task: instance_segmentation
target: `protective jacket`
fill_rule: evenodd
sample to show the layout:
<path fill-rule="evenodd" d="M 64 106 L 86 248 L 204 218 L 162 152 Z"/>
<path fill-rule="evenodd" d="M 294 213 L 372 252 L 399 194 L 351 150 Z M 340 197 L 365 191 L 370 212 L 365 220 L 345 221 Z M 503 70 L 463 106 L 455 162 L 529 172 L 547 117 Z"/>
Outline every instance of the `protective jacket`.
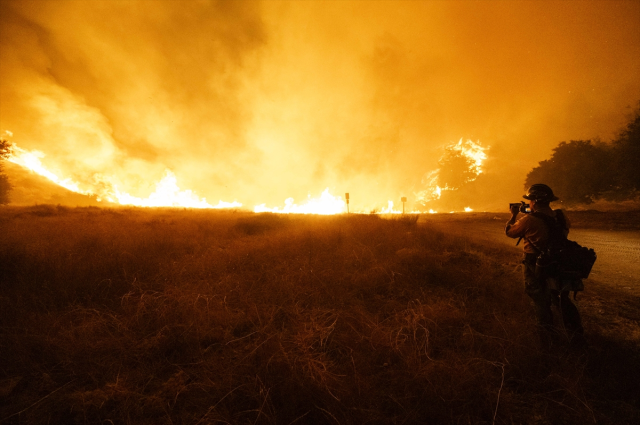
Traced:
<path fill-rule="evenodd" d="M 546 249 L 549 241 L 549 228 L 543 219 L 536 217 L 532 214 L 526 214 L 512 225 L 507 223 L 505 230 L 506 235 L 512 238 L 524 238 L 524 276 L 525 292 L 534 302 L 538 326 L 547 331 L 553 329 L 553 317 L 551 309 L 551 303 L 559 305 L 564 327 L 571 340 L 577 338 L 583 341 L 583 329 L 579 312 L 569 298 L 569 291 L 559 291 L 549 286 L 549 282 L 544 278 L 537 277 L 535 272 L 537 259 L 539 252 L 536 247 L 540 250 Z M 557 213 L 548 206 L 535 211 L 555 218 Z M 565 237 L 569 232 L 570 224 L 563 211 L 565 226 Z"/>
<path fill-rule="evenodd" d="M 540 249 L 544 249 L 549 239 L 549 232 L 548 227 L 542 219 L 538 218 L 531 214 L 526 214 L 511 225 L 508 222 L 505 229 L 506 236 L 513 238 L 525 238 L 524 243 L 524 250 L 525 254 L 535 254 L 538 252 L 531 243 Z M 535 211 L 555 218 L 556 212 L 548 206 Z M 566 224 L 565 237 L 569 232 L 570 223 L 563 212 Z"/>

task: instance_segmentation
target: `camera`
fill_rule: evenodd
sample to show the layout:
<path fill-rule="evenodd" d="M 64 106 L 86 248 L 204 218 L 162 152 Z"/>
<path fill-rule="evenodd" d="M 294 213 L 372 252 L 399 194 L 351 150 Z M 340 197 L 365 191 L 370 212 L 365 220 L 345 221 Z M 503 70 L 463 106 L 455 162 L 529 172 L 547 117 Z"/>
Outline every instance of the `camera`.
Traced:
<path fill-rule="evenodd" d="M 531 213 L 530 204 L 525 203 L 522 201 L 523 202 L 513 203 L 509 203 L 510 209 L 515 206 L 519 207 L 519 211 L 522 213 Z"/>

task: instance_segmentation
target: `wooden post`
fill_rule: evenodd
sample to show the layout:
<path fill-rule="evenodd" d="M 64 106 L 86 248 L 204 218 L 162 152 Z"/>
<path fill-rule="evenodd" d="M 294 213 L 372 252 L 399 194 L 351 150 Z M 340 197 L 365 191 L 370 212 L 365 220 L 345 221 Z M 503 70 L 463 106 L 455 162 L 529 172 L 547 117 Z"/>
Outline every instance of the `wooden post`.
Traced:
<path fill-rule="evenodd" d="M 405 212 L 405 203 L 407 200 L 407 198 L 405 197 L 401 197 L 401 201 L 403 205 L 403 210 L 402 214 L 406 213 Z"/>
<path fill-rule="evenodd" d="M 345 197 L 347 206 L 347 212 L 349 215 L 349 193 L 345 193 Z"/>

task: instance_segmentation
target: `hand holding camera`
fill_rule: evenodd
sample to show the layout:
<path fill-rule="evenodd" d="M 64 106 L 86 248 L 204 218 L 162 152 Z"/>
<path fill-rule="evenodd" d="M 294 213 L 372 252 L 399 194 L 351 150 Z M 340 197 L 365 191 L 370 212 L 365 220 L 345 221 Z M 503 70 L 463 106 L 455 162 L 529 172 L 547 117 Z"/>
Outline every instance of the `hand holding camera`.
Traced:
<path fill-rule="evenodd" d="M 518 214 L 519 212 L 524 213 L 526 214 L 531 212 L 530 205 L 531 204 L 528 204 L 523 201 L 522 201 L 518 203 L 510 203 L 509 206 L 511 212 L 514 216 Z"/>

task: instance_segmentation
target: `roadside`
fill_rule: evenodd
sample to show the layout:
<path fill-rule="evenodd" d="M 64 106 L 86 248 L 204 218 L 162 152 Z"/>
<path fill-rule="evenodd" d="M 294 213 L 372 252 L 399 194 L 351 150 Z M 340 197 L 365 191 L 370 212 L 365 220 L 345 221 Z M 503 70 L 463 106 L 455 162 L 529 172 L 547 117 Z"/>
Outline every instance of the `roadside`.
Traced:
<path fill-rule="evenodd" d="M 569 237 L 582 245 L 594 249 L 598 257 L 588 281 L 595 281 L 618 289 L 630 295 L 640 297 L 640 230 L 608 230 L 592 228 L 597 224 L 591 223 L 588 229 L 581 226 L 586 220 L 574 220 L 572 215 L 572 227 Z M 470 215 L 466 217 L 458 213 L 457 217 L 445 216 L 440 217 L 432 216 L 421 218 L 421 222 L 437 227 L 446 232 L 462 235 L 478 240 L 492 241 L 511 246 L 520 253 L 522 248 L 515 246 L 516 240 L 507 238 L 504 233 L 504 227 L 509 215 L 501 214 L 490 218 L 486 215 Z M 604 226 L 611 224 L 607 222 Z"/>
<path fill-rule="evenodd" d="M 610 225 L 612 220 L 606 220 L 600 225 L 590 220 L 588 228 L 580 227 L 581 220 L 572 220 L 573 226 L 568 237 L 583 245 L 594 249 L 598 256 L 589 278 L 585 280 L 585 291 L 577 295 L 577 304 L 582 313 L 586 327 L 606 337 L 625 340 L 637 348 L 640 344 L 640 265 L 640 230 L 603 230 L 602 227 Z M 516 240 L 505 236 L 504 229 L 509 214 L 494 215 L 491 219 L 485 214 L 477 216 L 457 214 L 457 217 L 449 216 L 421 218 L 421 222 L 445 232 L 482 242 L 497 243 L 511 247 L 514 253 L 514 266 L 522 251 L 521 246 L 515 247 Z"/>

